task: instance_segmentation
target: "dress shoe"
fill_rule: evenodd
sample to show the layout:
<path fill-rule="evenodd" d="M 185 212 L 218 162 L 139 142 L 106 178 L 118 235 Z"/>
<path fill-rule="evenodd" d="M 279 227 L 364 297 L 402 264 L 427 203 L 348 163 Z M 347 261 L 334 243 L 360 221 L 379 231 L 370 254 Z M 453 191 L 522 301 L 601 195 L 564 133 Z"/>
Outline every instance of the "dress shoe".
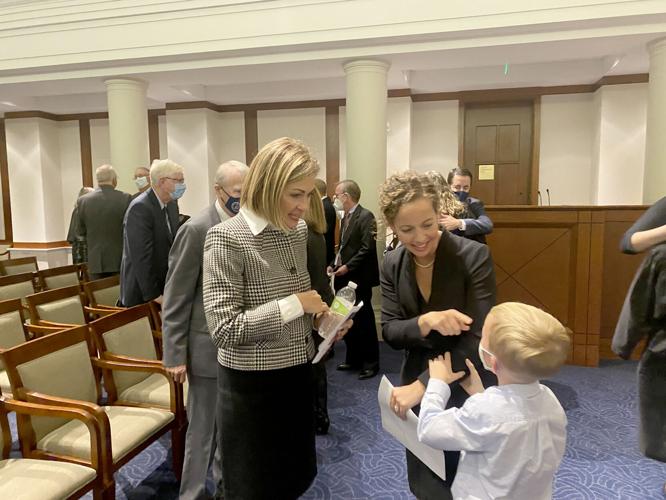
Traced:
<path fill-rule="evenodd" d="M 358 369 L 358 368 L 348 363 L 342 363 L 338 365 L 336 369 L 340 371 L 350 371 Z"/>
<path fill-rule="evenodd" d="M 368 379 L 373 377 L 377 375 L 379 371 L 378 367 L 375 368 L 365 369 L 360 372 L 358 378 L 360 380 Z"/>

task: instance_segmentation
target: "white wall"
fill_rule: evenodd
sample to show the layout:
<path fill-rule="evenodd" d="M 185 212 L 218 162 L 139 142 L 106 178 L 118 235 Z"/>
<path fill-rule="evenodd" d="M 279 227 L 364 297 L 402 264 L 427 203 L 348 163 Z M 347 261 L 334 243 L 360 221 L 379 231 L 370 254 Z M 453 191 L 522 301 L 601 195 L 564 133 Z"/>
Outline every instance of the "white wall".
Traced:
<path fill-rule="evenodd" d="M 96 168 L 104 164 L 111 164 L 110 147 L 109 130 L 108 119 L 92 119 L 90 122 L 91 149 L 93 176 Z"/>
<path fill-rule="evenodd" d="M 604 205 L 642 204 L 644 162 L 647 112 L 647 96 L 648 84 L 634 84 L 605 86 L 597 91 L 600 97 L 599 148 L 598 162 L 595 166 L 598 170 L 596 186 L 596 204 Z"/>
<path fill-rule="evenodd" d="M 43 195 L 45 207 L 44 214 L 45 232 L 43 241 L 62 241 L 65 234 L 64 221 L 62 216 L 63 212 L 62 183 L 60 161 L 60 142 L 58 122 L 50 120 L 40 120 L 39 126 L 40 132 L 41 171 L 43 184 L 45 188 Z"/>
<path fill-rule="evenodd" d="M 410 97 L 402 97 L 389 99 L 387 105 L 387 163 L 386 176 L 389 176 L 396 172 L 406 170 L 410 168 L 410 155 L 412 140 L 412 124 L 413 120 L 412 111 L 412 103 Z"/>
<path fill-rule="evenodd" d="M 458 164 L 458 133 L 459 101 L 432 101 L 430 102 L 415 102 L 412 106 L 412 134 L 411 157 L 411 168 L 418 171 L 436 170 L 442 172 L 447 172 Z"/>
<path fill-rule="evenodd" d="M 302 109 L 266 110 L 257 112 L 258 149 L 274 139 L 286 136 L 298 139 L 305 143 L 318 161 L 320 166 L 318 177 L 326 179 L 326 145 L 325 122 L 325 108 L 306 108 Z"/>
<path fill-rule="evenodd" d="M 63 122 L 57 122 L 59 135 L 61 184 L 62 186 L 62 195 L 64 231 L 63 235 L 60 239 L 65 241 L 69 225 L 72 211 L 76 201 L 78 193 L 82 185 L 82 176 L 79 125 L 78 121 L 67 121 Z"/>
<path fill-rule="evenodd" d="M 548 204 L 547 188 L 549 190 L 551 205 L 587 205 L 592 203 L 593 186 L 593 153 L 596 117 L 594 95 L 590 93 L 543 96 L 541 102 L 540 158 L 539 171 L 539 188 L 544 206 Z"/>
<path fill-rule="evenodd" d="M 160 155 L 160 159 L 167 159 L 168 144 L 168 140 L 167 125 L 166 115 L 158 115 L 158 127 L 159 141 Z"/>
<path fill-rule="evenodd" d="M 217 155 L 220 163 L 230 160 L 236 160 L 246 163 L 244 113 L 242 112 L 227 112 L 219 114 L 218 125 L 218 135 L 216 139 L 217 146 Z"/>

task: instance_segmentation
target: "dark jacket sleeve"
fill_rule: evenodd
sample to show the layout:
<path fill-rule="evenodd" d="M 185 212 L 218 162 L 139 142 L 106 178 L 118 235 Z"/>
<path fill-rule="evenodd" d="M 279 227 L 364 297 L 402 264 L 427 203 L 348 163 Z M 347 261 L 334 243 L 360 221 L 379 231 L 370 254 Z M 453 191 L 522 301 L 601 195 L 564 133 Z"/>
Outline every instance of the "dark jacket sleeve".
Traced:
<path fill-rule="evenodd" d="M 136 203 L 129 208 L 130 212 L 126 218 L 126 237 L 128 244 L 129 256 L 141 293 L 143 301 L 147 302 L 158 297 L 161 293 L 157 278 L 153 274 L 153 259 L 154 255 L 153 228 L 155 221 L 149 205 L 145 203 Z"/>
<path fill-rule="evenodd" d="M 73 210 L 71 217 L 68 231 L 67 238 L 68 243 L 73 244 L 76 240 L 79 235 L 79 225 L 78 208 L 78 204 Z"/>
<path fill-rule="evenodd" d="M 334 298 L 326 272 L 326 246 L 324 236 L 308 229 L 307 252 L 307 266 L 310 277 L 312 289 L 318 292 L 324 301 L 330 306 Z"/>
<path fill-rule="evenodd" d="M 640 231 L 644 231 L 656 228 L 666 224 L 666 197 L 664 197 L 651 206 L 624 234 L 620 244 L 621 252 L 629 254 L 637 254 L 631 243 L 631 238 L 633 234 Z"/>
<path fill-rule="evenodd" d="M 360 266 L 367 265 L 367 257 L 370 252 L 376 252 L 376 233 L 377 229 L 375 219 L 372 213 L 365 209 L 359 217 L 359 224 L 361 228 L 361 244 L 357 252 L 345 263 L 350 271 L 356 271 Z"/>
<path fill-rule="evenodd" d="M 474 218 L 464 218 L 466 229 L 462 234 L 468 236 L 483 235 L 490 234 L 493 229 L 493 224 L 491 219 L 486 214 L 483 202 L 475 198 L 468 206 L 469 210 L 474 217 Z"/>
<path fill-rule="evenodd" d="M 483 324 L 488 313 L 495 304 L 496 300 L 496 284 L 492 259 L 489 248 L 485 245 L 477 245 L 474 253 L 469 253 L 466 257 L 466 265 L 469 270 L 470 276 L 470 283 L 468 288 L 466 297 L 467 313 L 473 320 L 471 331 L 475 333 L 480 337 Z"/>

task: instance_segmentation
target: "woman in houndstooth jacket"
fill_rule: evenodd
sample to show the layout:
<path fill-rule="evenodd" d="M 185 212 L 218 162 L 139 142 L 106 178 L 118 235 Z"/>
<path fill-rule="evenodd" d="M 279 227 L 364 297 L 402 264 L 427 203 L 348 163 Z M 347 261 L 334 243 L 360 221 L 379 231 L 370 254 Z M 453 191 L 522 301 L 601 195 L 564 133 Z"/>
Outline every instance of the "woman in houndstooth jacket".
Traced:
<path fill-rule="evenodd" d="M 223 461 L 224 497 L 229 500 L 278 499 L 296 499 L 306 491 L 316 475 L 316 462 L 312 397 L 312 371 L 308 361 L 315 355 L 312 337 L 313 316 L 326 311 L 328 306 L 311 287 L 307 266 L 306 248 L 308 231 L 302 217 L 312 201 L 320 203 L 313 184 L 319 165 L 305 146 L 294 139 L 280 138 L 266 145 L 253 160 L 245 181 L 239 215 L 212 228 L 207 235 L 204 250 L 204 307 L 212 339 L 218 350 L 218 425 Z"/>

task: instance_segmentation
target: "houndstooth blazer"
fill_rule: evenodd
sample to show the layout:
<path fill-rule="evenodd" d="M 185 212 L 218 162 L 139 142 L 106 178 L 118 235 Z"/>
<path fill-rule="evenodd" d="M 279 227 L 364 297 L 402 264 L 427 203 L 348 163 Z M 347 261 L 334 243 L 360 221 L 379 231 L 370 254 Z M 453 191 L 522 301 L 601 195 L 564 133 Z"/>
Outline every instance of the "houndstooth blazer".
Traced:
<path fill-rule="evenodd" d="M 292 294 L 311 290 L 306 261 L 307 228 L 304 221 L 300 221 L 296 229 L 287 233 L 268 225 L 255 236 L 242 210 L 237 216 L 210 229 L 207 235 L 204 248 L 203 279 L 204 307 L 211 337 L 218 350 L 217 361 L 225 367 L 241 370 L 266 370 L 284 368 L 308 362 L 314 356 L 314 345 L 310 334 L 312 327 L 311 316 L 306 314 L 288 323 L 283 323 L 278 301 Z"/>

